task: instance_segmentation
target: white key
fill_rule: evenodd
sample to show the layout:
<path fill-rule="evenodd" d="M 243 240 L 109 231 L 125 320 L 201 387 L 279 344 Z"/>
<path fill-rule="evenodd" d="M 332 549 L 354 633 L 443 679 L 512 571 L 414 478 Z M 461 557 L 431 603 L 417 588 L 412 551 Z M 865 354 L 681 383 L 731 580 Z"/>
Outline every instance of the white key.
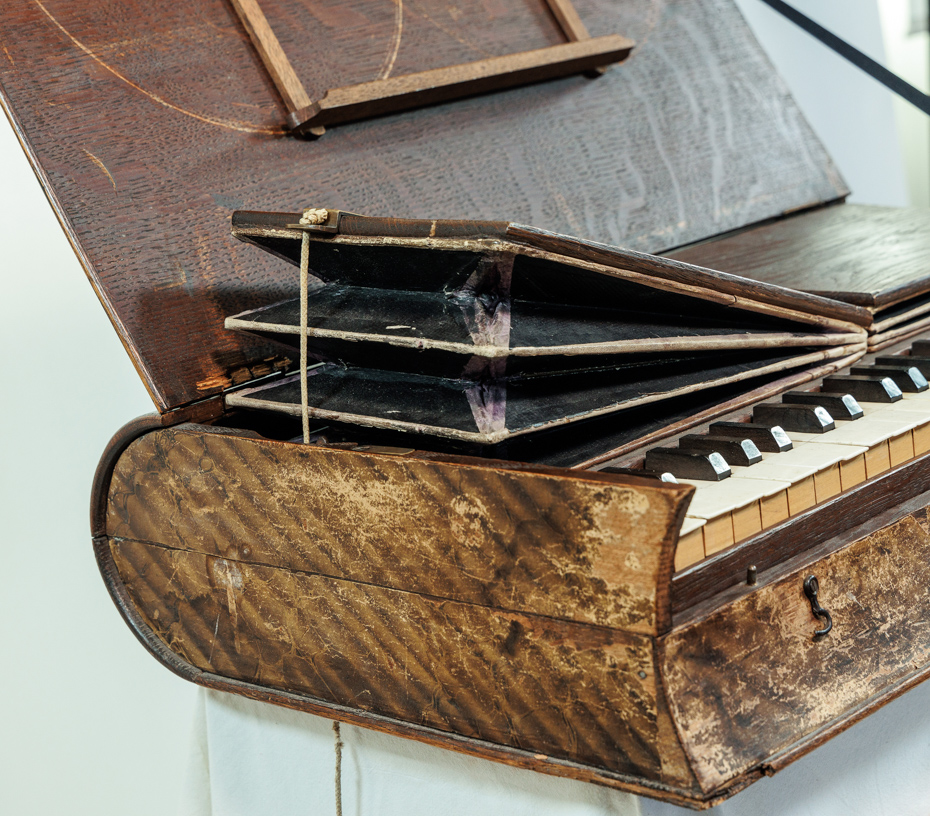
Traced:
<path fill-rule="evenodd" d="M 719 482 L 680 480 L 684 483 L 694 484 L 698 488 L 686 515 L 696 518 L 712 519 L 784 490 L 791 486 L 789 481 L 737 479 L 732 478 Z"/>
<path fill-rule="evenodd" d="M 794 440 L 794 434 L 789 433 L 789 437 L 795 442 L 795 447 L 790 451 L 774 454 L 763 454 L 763 464 L 771 457 L 777 457 L 778 464 L 799 467 L 812 467 L 819 470 L 852 458 L 860 453 L 864 453 L 868 447 L 864 445 L 855 446 L 851 443 L 834 445 L 827 443 L 825 437 L 840 431 L 834 431 L 824 435 L 804 435 L 816 437 L 816 441 Z M 863 422 L 865 418 L 855 421 Z"/>

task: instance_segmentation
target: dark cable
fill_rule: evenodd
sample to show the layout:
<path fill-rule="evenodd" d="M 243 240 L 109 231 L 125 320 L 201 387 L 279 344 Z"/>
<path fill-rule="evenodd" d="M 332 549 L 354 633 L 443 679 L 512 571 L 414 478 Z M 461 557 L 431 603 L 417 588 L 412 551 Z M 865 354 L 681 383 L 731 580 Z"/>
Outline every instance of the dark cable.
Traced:
<path fill-rule="evenodd" d="M 915 106 L 926 114 L 930 116 L 930 97 L 859 50 L 797 10 L 781 0 L 760 0 L 843 57 L 860 69 Z"/>

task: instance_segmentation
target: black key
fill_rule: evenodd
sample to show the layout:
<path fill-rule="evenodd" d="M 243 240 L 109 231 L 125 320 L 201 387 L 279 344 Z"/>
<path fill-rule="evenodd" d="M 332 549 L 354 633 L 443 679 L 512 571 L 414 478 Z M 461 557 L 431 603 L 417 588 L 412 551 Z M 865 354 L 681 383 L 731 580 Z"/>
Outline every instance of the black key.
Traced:
<path fill-rule="evenodd" d="M 930 373 L 930 356 L 909 356 L 889 355 L 876 357 L 874 361 L 876 365 L 881 366 L 899 368 L 905 368 L 916 367 L 926 378 Z"/>
<path fill-rule="evenodd" d="M 677 484 L 678 482 L 674 475 L 670 472 L 656 473 L 643 469 L 624 468 L 610 466 L 602 468 L 596 472 L 635 476 L 641 478 L 647 478 L 659 480 L 663 482 Z"/>
<path fill-rule="evenodd" d="M 725 459 L 718 453 L 694 453 L 675 448 L 653 448 L 646 452 L 645 469 L 659 473 L 670 472 L 680 479 L 689 479 L 713 481 L 720 481 L 731 476 L 731 470 Z"/>
<path fill-rule="evenodd" d="M 823 433 L 835 429 L 835 423 L 832 417 L 826 409 L 819 405 L 811 405 L 788 403 L 780 404 L 763 404 L 755 406 L 753 410 L 753 422 L 758 424 L 779 425 L 787 431 L 814 433 Z"/>
<path fill-rule="evenodd" d="M 793 444 L 783 429 L 777 425 L 766 425 L 748 422 L 717 422 L 709 425 L 709 433 L 721 436 L 728 436 L 751 439 L 760 451 L 774 453 L 787 451 L 793 449 Z"/>
<path fill-rule="evenodd" d="M 900 367 L 872 365 L 874 366 L 855 366 L 850 369 L 850 373 L 854 375 L 879 376 L 889 377 L 898 385 L 902 392 L 917 393 L 930 389 L 930 385 L 919 369 L 913 366 L 907 367 Z"/>
<path fill-rule="evenodd" d="M 753 441 L 747 438 L 741 439 L 734 437 L 710 435 L 691 434 L 683 437 L 679 440 L 679 447 L 683 450 L 695 452 L 708 453 L 719 452 L 730 465 L 747 466 L 762 461 L 761 453 Z"/>
<path fill-rule="evenodd" d="M 930 357 L 930 341 L 924 340 L 917 340 L 912 345 L 910 350 L 912 355 Z"/>
<path fill-rule="evenodd" d="M 862 408 L 851 394 L 829 394 L 821 392 L 790 392 L 783 396 L 783 401 L 796 404 L 819 405 L 823 406 L 835 420 L 853 420 L 861 418 L 864 414 Z"/>
<path fill-rule="evenodd" d="M 822 382 L 822 391 L 829 392 L 850 393 L 860 402 L 891 403 L 899 401 L 904 398 L 901 390 L 891 378 L 877 375 L 873 377 L 858 375 L 832 375 L 825 378 Z"/>

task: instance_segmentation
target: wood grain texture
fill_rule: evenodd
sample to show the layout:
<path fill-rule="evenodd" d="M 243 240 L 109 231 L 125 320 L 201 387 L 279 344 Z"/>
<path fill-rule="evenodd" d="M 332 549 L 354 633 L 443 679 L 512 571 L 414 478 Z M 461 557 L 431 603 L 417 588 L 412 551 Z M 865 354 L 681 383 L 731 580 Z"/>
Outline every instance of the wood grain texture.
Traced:
<path fill-rule="evenodd" d="M 619 32 L 644 45 L 625 65 L 593 81 L 578 76 L 344 127 L 313 144 L 284 136 L 282 103 L 230 5 L 219 0 L 194 0 L 181 4 L 77 0 L 13 0 L 0 11 L 2 101 L 79 256 L 157 405 L 163 409 L 215 394 L 278 350 L 268 342 L 234 335 L 221 327 L 225 316 L 296 296 L 296 282 L 281 278 L 275 263 L 228 237 L 228 215 L 234 208 L 284 210 L 310 204 L 394 216 L 509 220 L 646 251 L 665 249 L 763 219 L 802 205 L 842 197 L 847 190 L 730 0 L 586 1 L 578 7 L 593 37 Z M 431 0 L 409 5 L 400 26 L 396 4 L 345 0 L 337 4 L 267 0 L 264 11 L 311 98 L 330 88 L 559 43 L 562 36 L 544 4 L 536 1 L 463 5 L 456 21 L 448 3 Z M 771 128 L 773 109 L 791 126 Z"/>
<path fill-rule="evenodd" d="M 907 323 L 869 335 L 868 347 L 870 352 L 882 350 L 889 346 L 924 332 L 930 325 L 930 317 L 918 317 Z"/>
<path fill-rule="evenodd" d="M 862 705 L 926 669 L 930 654 L 930 596 L 926 589 L 930 576 L 930 537 L 912 515 L 780 580 L 710 613 L 705 619 L 672 634 L 665 640 L 662 668 L 677 726 L 702 788 L 707 791 L 839 720 L 848 719 Z M 818 576 L 821 602 L 833 616 L 833 631 L 821 640 L 813 640 L 813 632 L 821 626 L 801 588 L 809 573 Z"/>
<path fill-rule="evenodd" d="M 704 808 L 784 765 L 921 680 L 930 670 L 930 639 L 926 630 L 930 491 L 910 497 L 901 509 L 858 519 L 832 512 L 836 534 L 775 570 L 760 572 L 758 585 L 701 604 L 664 635 L 551 616 L 537 591 L 574 556 L 580 569 L 561 580 L 584 589 L 588 568 L 584 547 L 570 552 L 563 539 L 579 533 L 577 524 L 550 524 L 567 513 L 592 514 L 595 490 L 626 488 L 644 495 L 648 480 L 426 454 L 390 456 L 270 442 L 231 431 L 187 425 L 148 431 L 159 419 L 131 424 L 111 444 L 95 486 L 95 518 L 107 517 L 107 531 L 95 538 L 95 551 L 108 588 L 133 631 L 161 662 L 191 681 L 516 765 L 616 787 Z M 521 500 L 551 527 L 551 537 L 510 553 L 454 561 L 438 549 L 417 560 L 417 534 L 388 522 L 411 510 L 382 500 L 378 512 L 359 512 L 358 505 L 390 497 L 398 480 L 436 489 L 435 472 L 484 468 L 487 492 L 465 480 L 455 483 L 459 496 L 471 499 L 471 515 L 452 510 L 438 523 L 412 501 L 425 536 L 445 542 L 455 518 L 482 522 L 495 493 L 518 522 Z M 834 614 L 834 632 L 821 642 L 810 639 L 818 624 L 799 585 L 810 572 L 820 579 L 822 603 Z M 433 572 L 437 583 L 464 577 L 492 587 L 473 601 L 432 594 L 416 573 Z M 374 487 L 356 505 L 341 492 L 328 505 L 322 484 L 344 482 L 347 473 Z M 314 550 L 340 570 L 346 561 L 382 558 L 370 575 L 321 573 Z M 517 572 L 489 569 L 515 556 L 545 577 L 536 585 Z M 316 530 L 292 523 L 305 507 L 331 512 Z M 265 491 L 263 512 L 255 512 L 239 495 Z M 533 480 L 563 482 L 566 492 L 540 493 Z M 460 555 L 477 536 L 460 529 L 455 549 Z M 353 522 L 355 534 L 326 538 L 323 522 L 337 531 Z M 576 595 L 576 605 L 598 605 L 608 594 Z M 151 537 L 169 533 L 161 543 L 126 537 L 130 529 Z M 413 588 L 382 585 L 399 577 Z M 508 487 L 507 476 L 518 478 L 522 491 Z M 390 551 L 403 570 L 386 562 Z M 501 546 L 490 536 L 485 550 Z"/>
<path fill-rule="evenodd" d="M 740 308 L 755 301 L 770 307 L 770 314 L 782 310 L 806 314 L 809 320 L 844 321 L 851 326 L 868 326 L 873 316 L 866 310 L 853 304 L 840 303 L 817 294 L 791 289 L 776 281 L 758 281 L 754 287 L 752 275 L 743 276 L 740 266 L 722 270 L 708 262 L 716 259 L 697 256 L 684 259 L 675 254 L 665 258 L 552 233 L 532 227 L 512 223 L 507 230 L 508 238 L 551 253 L 567 256 L 579 261 L 650 277 L 681 288 L 690 287 L 712 288 L 720 302 L 728 302 Z"/>
<path fill-rule="evenodd" d="M 754 228 L 670 253 L 677 260 L 807 292 L 812 292 L 878 311 L 906 299 L 930 292 L 930 213 L 926 210 L 844 204 L 797 214 Z"/>
<path fill-rule="evenodd" d="M 289 111 L 297 110 L 309 107 L 312 103 L 269 24 L 257 0 L 229 0 L 239 16 L 249 36 Z"/>
<path fill-rule="evenodd" d="M 298 133 L 451 101 L 464 97 L 487 93 L 597 70 L 599 67 L 621 62 L 627 58 L 634 45 L 630 39 L 617 35 L 608 35 L 483 60 L 388 78 L 330 90 L 317 102 L 289 116 L 287 121 Z"/>
<path fill-rule="evenodd" d="M 744 776 L 723 792 L 707 797 L 701 796 L 692 775 L 686 771 L 684 784 L 650 780 L 635 775 L 618 773 L 529 750 L 522 750 L 382 715 L 289 690 L 274 689 L 253 681 L 243 681 L 200 670 L 170 648 L 145 620 L 128 592 L 115 563 L 109 537 L 101 536 L 94 539 L 94 550 L 104 582 L 124 620 L 144 647 L 161 663 L 181 677 L 204 687 L 302 711 L 383 732 L 412 739 L 431 745 L 537 772 L 603 785 L 697 809 L 710 807 L 754 781 L 754 775 Z M 663 698 L 660 694 L 657 698 L 658 750 L 673 775 L 683 755 Z"/>
<path fill-rule="evenodd" d="M 590 34 L 574 6 L 571 0 L 546 0 L 547 5 L 567 38 L 571 41 L 580 41 L 589 38 Z"/>
<path fill-rule="evenodd" d="M 391 456 L 267 441 L 184 426 L 147 434 L 132 443 L 116 464 L 109 483 L 106 534 L 140 540 L 224 558 L 351 579 L 433 596 L 644 632 L 661 632 L 671 624 L 669 596 L 674 544 L 692 490 L 688 487 L 586 472 L 524 467 L 448 457 Z"/>
<path fill-rule="evenodd" d="M 306 693 L 325 700 L 443 730 L 655 780 L 686 782 L 690 776 L 680 754 L 660 756 L 652 641 L 647 637 L 423 597 L 417 595 L 118 539 L 111 542 L 111 552 L 128 591 L 149 626 L 184 659 L 202 670 L 275 688 Z"/>

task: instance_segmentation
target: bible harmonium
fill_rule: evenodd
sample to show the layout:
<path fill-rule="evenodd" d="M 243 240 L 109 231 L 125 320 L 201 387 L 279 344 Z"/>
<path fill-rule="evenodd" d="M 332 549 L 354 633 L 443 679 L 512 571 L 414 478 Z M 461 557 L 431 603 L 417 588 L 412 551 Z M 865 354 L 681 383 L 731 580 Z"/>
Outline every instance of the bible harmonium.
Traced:
<path fill-rule="evenodd" d="M 92 487 L 92 548 L 114 603 L 142 644 L 167 668 L 196 683 L 501 762 L 704 809 L 783 767 L 923 679 L 930 665 L 930 520 L 930 274 L 927 213 L 846 205 L 847 187 L 729 0 L 473 3 L 277 0 L 165 4 L 19 0 L 0 11 L 0 82 L 4 107 L 88 275 L 158 409 L 120 430 L 104 453 Z"/>

